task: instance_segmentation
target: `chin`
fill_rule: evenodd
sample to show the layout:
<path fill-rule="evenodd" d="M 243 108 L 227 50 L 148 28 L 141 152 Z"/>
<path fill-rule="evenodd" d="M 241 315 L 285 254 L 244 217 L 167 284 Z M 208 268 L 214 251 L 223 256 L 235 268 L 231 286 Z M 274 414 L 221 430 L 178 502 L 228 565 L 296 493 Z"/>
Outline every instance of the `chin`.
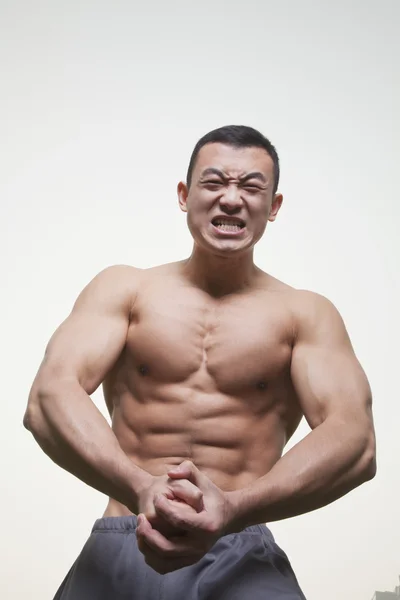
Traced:
<path fill-rule="evenodd" d="M 215 255 L 226 257 L 234 256 L 235 257 L 245 254 L 250 251 L 252 247 L 248 245 L 244 245 L 237 242 L 231 241 L 225 241 L 224 243 L 216 244 L 209 244 L 203 245 L 203 248 L 209 252 Z"/>

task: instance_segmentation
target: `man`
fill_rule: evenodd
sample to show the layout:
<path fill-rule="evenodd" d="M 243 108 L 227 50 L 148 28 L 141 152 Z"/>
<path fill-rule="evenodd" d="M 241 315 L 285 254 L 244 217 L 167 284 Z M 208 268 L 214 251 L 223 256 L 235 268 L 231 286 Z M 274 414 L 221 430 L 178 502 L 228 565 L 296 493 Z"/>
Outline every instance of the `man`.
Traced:
<path fill-rule="evenodd" d="M 30 393 L 24 424 L 53 461 L 110 498 L 104 517 L 97 520 L 87 544 L 55 596 L 63 600 L 104 599 L 247 600 L 304 598 L 285 553 L 277 545 L 265 523 L 302 514 L 328 504 L 375 475 L 375 442 L 369 383 L 354 353 L 341 317 L 330 301 L 315 293 L 294 289 L 260 270 L 253 264 L 253 249 L 269 221 L 274 221 L 283 202 L 278 192 L 279 164 L 276 150 L 266 138 L 252 128 L 229 125 L 207 134 L 195 145 L 186 181 L 178 184 L 179 203 L 195 243 L 189 259 L 146 270 L 117 265 L 100 272 L 81 293 L 70 315 L 52 337 Z M 284 447 L 304 415 L 313 431 L 282 457 Z M 112 429 L 89 398 L 101 383 L 112 422 Z"/>

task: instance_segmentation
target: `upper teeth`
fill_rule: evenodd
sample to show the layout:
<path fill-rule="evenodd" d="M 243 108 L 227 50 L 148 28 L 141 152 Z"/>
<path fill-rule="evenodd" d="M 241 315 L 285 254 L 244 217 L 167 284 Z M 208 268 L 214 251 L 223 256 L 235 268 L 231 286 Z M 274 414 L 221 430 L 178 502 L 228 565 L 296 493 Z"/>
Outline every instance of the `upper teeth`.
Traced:
<path fill-rule="evenodd" d="M 217 225 L 232 225 L 236 226 L 241 227 L 241 223 L 234 221 L 219 219 L 215 221 L 216 226 Z"/>

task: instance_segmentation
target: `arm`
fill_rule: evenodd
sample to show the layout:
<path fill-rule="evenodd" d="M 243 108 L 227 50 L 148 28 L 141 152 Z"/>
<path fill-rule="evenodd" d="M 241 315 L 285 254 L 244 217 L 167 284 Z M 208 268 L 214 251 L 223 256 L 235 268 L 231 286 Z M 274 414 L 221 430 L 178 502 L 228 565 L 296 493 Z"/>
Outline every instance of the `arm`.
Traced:
<path fill-rule="evenodd" d="M 107 268 L 94 278 L 79 296 L 70 315 L 53 335 L 47 347 L 45 356 L 31 388 L 24 424 L 44 451 L 54 462 L 94 488 L 132 508 L 135 504 L 138 491 L 149 476 L 146 472 L 135 466 L 122 450 L 110 426 L 89 397 L 98 387 L 119 356 L 125 345 L 129 324 L 129 318 L 133 300 L 132 281 L 132 268 L 121 266 Z"/>
<path fill-rule="evenodd" d="M 278 461 L 269 473 L 247 488 L 231 493 L 235 508 L 234 529 L 239 530 L 248 525 L 288 518 L 314 510 L 330 503 L 374 476 L 376 471 L 375 452 L 375 439 L 371 407 L 371 390 L 365 374 L 356 357 L 341 317 L 332 304 L 321 296 L 301 291 L 302 296 L 299 319 L 291 366 L 291 377 L 300 405 L 312 431 Z"/>

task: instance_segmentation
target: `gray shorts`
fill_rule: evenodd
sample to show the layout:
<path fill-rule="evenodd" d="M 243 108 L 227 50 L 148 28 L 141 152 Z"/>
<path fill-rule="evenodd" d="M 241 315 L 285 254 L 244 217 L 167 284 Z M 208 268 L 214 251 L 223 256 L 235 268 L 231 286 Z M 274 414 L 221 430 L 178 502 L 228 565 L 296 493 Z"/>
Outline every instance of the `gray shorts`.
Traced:
<path fill-rule="evenodd" d="M 69 572 L 55 596 L 55 600 L 305 600 L 286 554 L 277 546 L 271 533 L 265 525 L 251 526 L 239 533 L 226 535 L 219 539 L 206 555 L 195 564 L 161 576 L 145 563 L 144 558 L 137 546 L 136 533 L 137 518 L 133 516 L 100 518 L 96 521 L 91 534 L 81 553 Z"/>

